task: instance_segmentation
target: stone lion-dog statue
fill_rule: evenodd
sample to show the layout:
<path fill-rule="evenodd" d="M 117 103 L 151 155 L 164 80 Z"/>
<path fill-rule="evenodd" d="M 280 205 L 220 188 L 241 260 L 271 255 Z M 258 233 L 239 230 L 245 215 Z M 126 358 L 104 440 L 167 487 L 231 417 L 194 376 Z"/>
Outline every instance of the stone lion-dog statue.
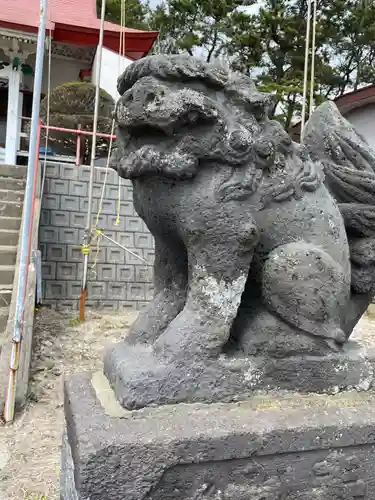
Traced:
<path fill-rule="evenodd" d="M 269 118 L 273 97 L 257 90 L 250 77 L 189 56 L 175 55 L 156 55 L 133 62 L 118 80 L 119 101 L 116 107 L 117 148 L 111 162 L 119 175 L 132 181 L 135 208 L 155 239 L 155 298 L 133 326 L 127 338 L 108 350 L 105 361 L 105 371 L 121 403 L 128 409 L 164 403 L 231 400 L 256 388 L 268 387 L 314 389 L 308 374 L 300 380 L 308 359 L 319 364 L 324 373 L 314 374 L 317 389 L 328 389 L 330 374 L 347 355 L 345 345 L 353 329 L 373 298 L 375 273 L 375 154 L 332 102 L 324 102 L 311 116 L 303 132 L 301 144 L 294 142 L 279 122 Z"/>

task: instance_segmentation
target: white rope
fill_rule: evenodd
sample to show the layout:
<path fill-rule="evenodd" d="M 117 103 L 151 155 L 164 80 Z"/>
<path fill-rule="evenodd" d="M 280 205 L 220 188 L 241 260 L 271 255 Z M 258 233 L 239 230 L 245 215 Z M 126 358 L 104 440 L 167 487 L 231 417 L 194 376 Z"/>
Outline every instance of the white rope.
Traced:
<path fill-rule="evenodd" d="M 115 119 L 113 119 L 112 122 L 110 136 L 111 134 L 107 157 L 105 175 L 103 184 L 102 188 L 101 197 L 99 203 L 98 210 L 96 218 L 96 227 L 98 226 L 99 220 L 101 214 L 105 192 L 106 185 L 109 172 L 109 166 L 111 153 L 112 151 L 113 139 L 115 124 Z"/>
<path fill-rule="evenodd" d="M 91 270 L 94 271 L 99 254 L 99 250 L 100 240 L 102 236 L 106 238 L 119 246 L 122 246 L 113 240 L 105 236 L 102 231 L 98 226 L 100 217 L 102 210 L 105 193 L 109 171 L 109 164 L 112 151 L 115 126 L 115 115 L 112 120 L 111 130 L 111 134 L 107 157 L 105 174 L 95 223 L 95 230 L 97 234 L 97 248 L 96 255 Z M 118 75 L 119 77 L 123 70 L 121 66 L 126 49 L 125 44 L 125 0 L 122 0 L 121 4 L 120 23 L 120 37 L 119 46 L 118 69 Z M 121 179 L 119 176 L 118 189 L 118 205 L 120 205 L 121 185 Z M 115 224 L 119 225 L 119 216 L 120 212 L 118 207 L 117 218 Z M 144 260 L 124 247 L 123 249 L 140 259 Z"/>
<path fill-rule="evenodd" d="M 310 94 L 309 113 L 309 117 L 312 114 L 314 106 L 314 98 L 315 76 L 315 61 L 316 39 L 316 29 L 317 7 L 317 0 L 313 0 L 314 4 L 313 13 L 312 38 L 311 57 L 311 65 L 310 88 Z"/>
<path fill-rule="evenodd" d="M 115 126 L 115 116 L 112 120 L 111 131 L 111 136 L 108 150 L 104 180 L 100 199 L 98 209 L 96 220 L 96 229 L 99 223 L 99 219 L 101 214 L 105 192 L 109 171 L 109 167 L 110 159 L 112 151 L 113 143 L 113 138 Z M 118 77 L 121 73 L 121 65 L 123 54 L 125 54 L 125 0 L 121 0 L 120 27 L 119 57 L 118 58 Z M 119 181 L 119 194 L 120 196 L 121 184 Z"/>
<path fill-rule="evenodd" d="M 303 100 L 302 104 L 301 127 L 301 139 L 305 124 L 306 114 L 307 95 L 308 79 L 308 74 L 309 52 L 310 35 L 311 21 L 311 0 L 308 0 L 307 23 L 306 35 L 305 48 L 304 74 L 303 87 Z"/>
<path fill-rule="evenodd" d="M 146 260 L 127 248 L 108 236 L 101 230 L 100 236 L 106 239 L 130 254 L 136 258 L 140 260 L 149 266 L 153 266 L 153 264 L 151 264 Z"/>
<path fill-rule="evenodd" d="M 48 143 L 49 137 L 50 115 L 50 105 L 51 83 L 51 77 L 52 55 L 52 34 L 51 7 L 49 7 L 49 21 L 50 25 L 49 32 L 49 37 L 48 60 L 48 70 L 47 93 L 47 114 L 46 125 L 47 127 L 45 141 L 45 148 L 43 166 L 43 175 L 41 185 L 41 200 L 44 192 L 44 187 L 46 175 L 47 153 Z"/>

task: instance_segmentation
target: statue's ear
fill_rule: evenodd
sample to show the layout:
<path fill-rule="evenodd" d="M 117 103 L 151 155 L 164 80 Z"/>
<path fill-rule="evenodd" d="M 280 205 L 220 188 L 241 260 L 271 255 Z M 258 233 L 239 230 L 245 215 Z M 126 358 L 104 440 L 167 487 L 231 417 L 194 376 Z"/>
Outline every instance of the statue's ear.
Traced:
<path fill-rule="evenodd" d="M 326 183 L 332 194 L 339 202 L 367 204 L 375 205 L 375 153 L 368 144 L 363 136 L 358 133 L 353 125 L 346 120 L 340 113 L 337 107 L 333 102 L 327 101 L 318 107 L 313 113 L 308 121 L 302 134 L 302 142 L 307 148 L 312 159 L 319 160 L 323 164 L 326 178 Z"/>

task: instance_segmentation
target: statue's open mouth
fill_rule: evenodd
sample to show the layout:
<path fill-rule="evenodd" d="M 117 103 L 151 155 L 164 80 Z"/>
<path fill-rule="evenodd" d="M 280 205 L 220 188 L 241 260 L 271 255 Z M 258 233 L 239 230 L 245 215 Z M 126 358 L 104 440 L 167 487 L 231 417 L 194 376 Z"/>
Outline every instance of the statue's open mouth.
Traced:
<path fill-rule="evenodd" d="M 159 143 L 160 140 L 164 141 L 174 135 L 174 129 L 172 126 L 164 127 L 155 124 L 149 123 L 138 123 L 126 127 L 130 140 L 135 142 L 135 144 L 140 143 Z"/>

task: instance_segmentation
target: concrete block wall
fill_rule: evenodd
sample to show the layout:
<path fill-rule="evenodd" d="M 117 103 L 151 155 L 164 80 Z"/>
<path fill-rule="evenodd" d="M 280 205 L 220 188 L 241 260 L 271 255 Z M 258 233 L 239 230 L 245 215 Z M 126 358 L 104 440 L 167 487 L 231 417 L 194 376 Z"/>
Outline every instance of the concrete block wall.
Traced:
<path fill-rule="evenodd" d="M 91 270 L 96 252 L 96 244 L 92 248 L 89 269 L 88 298 L 86 305 L 96 307 L 142 310 L 153 297 L 152 268 L 154 257 L 154 244 L 152 236 L 143 222 L 135 212 L 132 199 L 132 184 L 128 181 L 121 179 L 121 198 L 120 223 L 116 226 L 118 195 L 118 175 L 110 170 L 108 174 L 99 225 L 104 233 L 147 261 L 150 266 L 105 239 L 101 240 L 96 266 Z M 40 222 L 39 243 L 43 261 L 42 268 L 44 303 L 57 308 L 78 308 L 83 269 L 83 258 L 81 250 L 87 214 L 89 178 L 89 167 L 79 167 L 69 164 L 51 164 L 47 165 L 46 177 Z M 96 166 L 93 195 L 93 219 L 95 221 L 105 176 L 105 168 Z"/>

